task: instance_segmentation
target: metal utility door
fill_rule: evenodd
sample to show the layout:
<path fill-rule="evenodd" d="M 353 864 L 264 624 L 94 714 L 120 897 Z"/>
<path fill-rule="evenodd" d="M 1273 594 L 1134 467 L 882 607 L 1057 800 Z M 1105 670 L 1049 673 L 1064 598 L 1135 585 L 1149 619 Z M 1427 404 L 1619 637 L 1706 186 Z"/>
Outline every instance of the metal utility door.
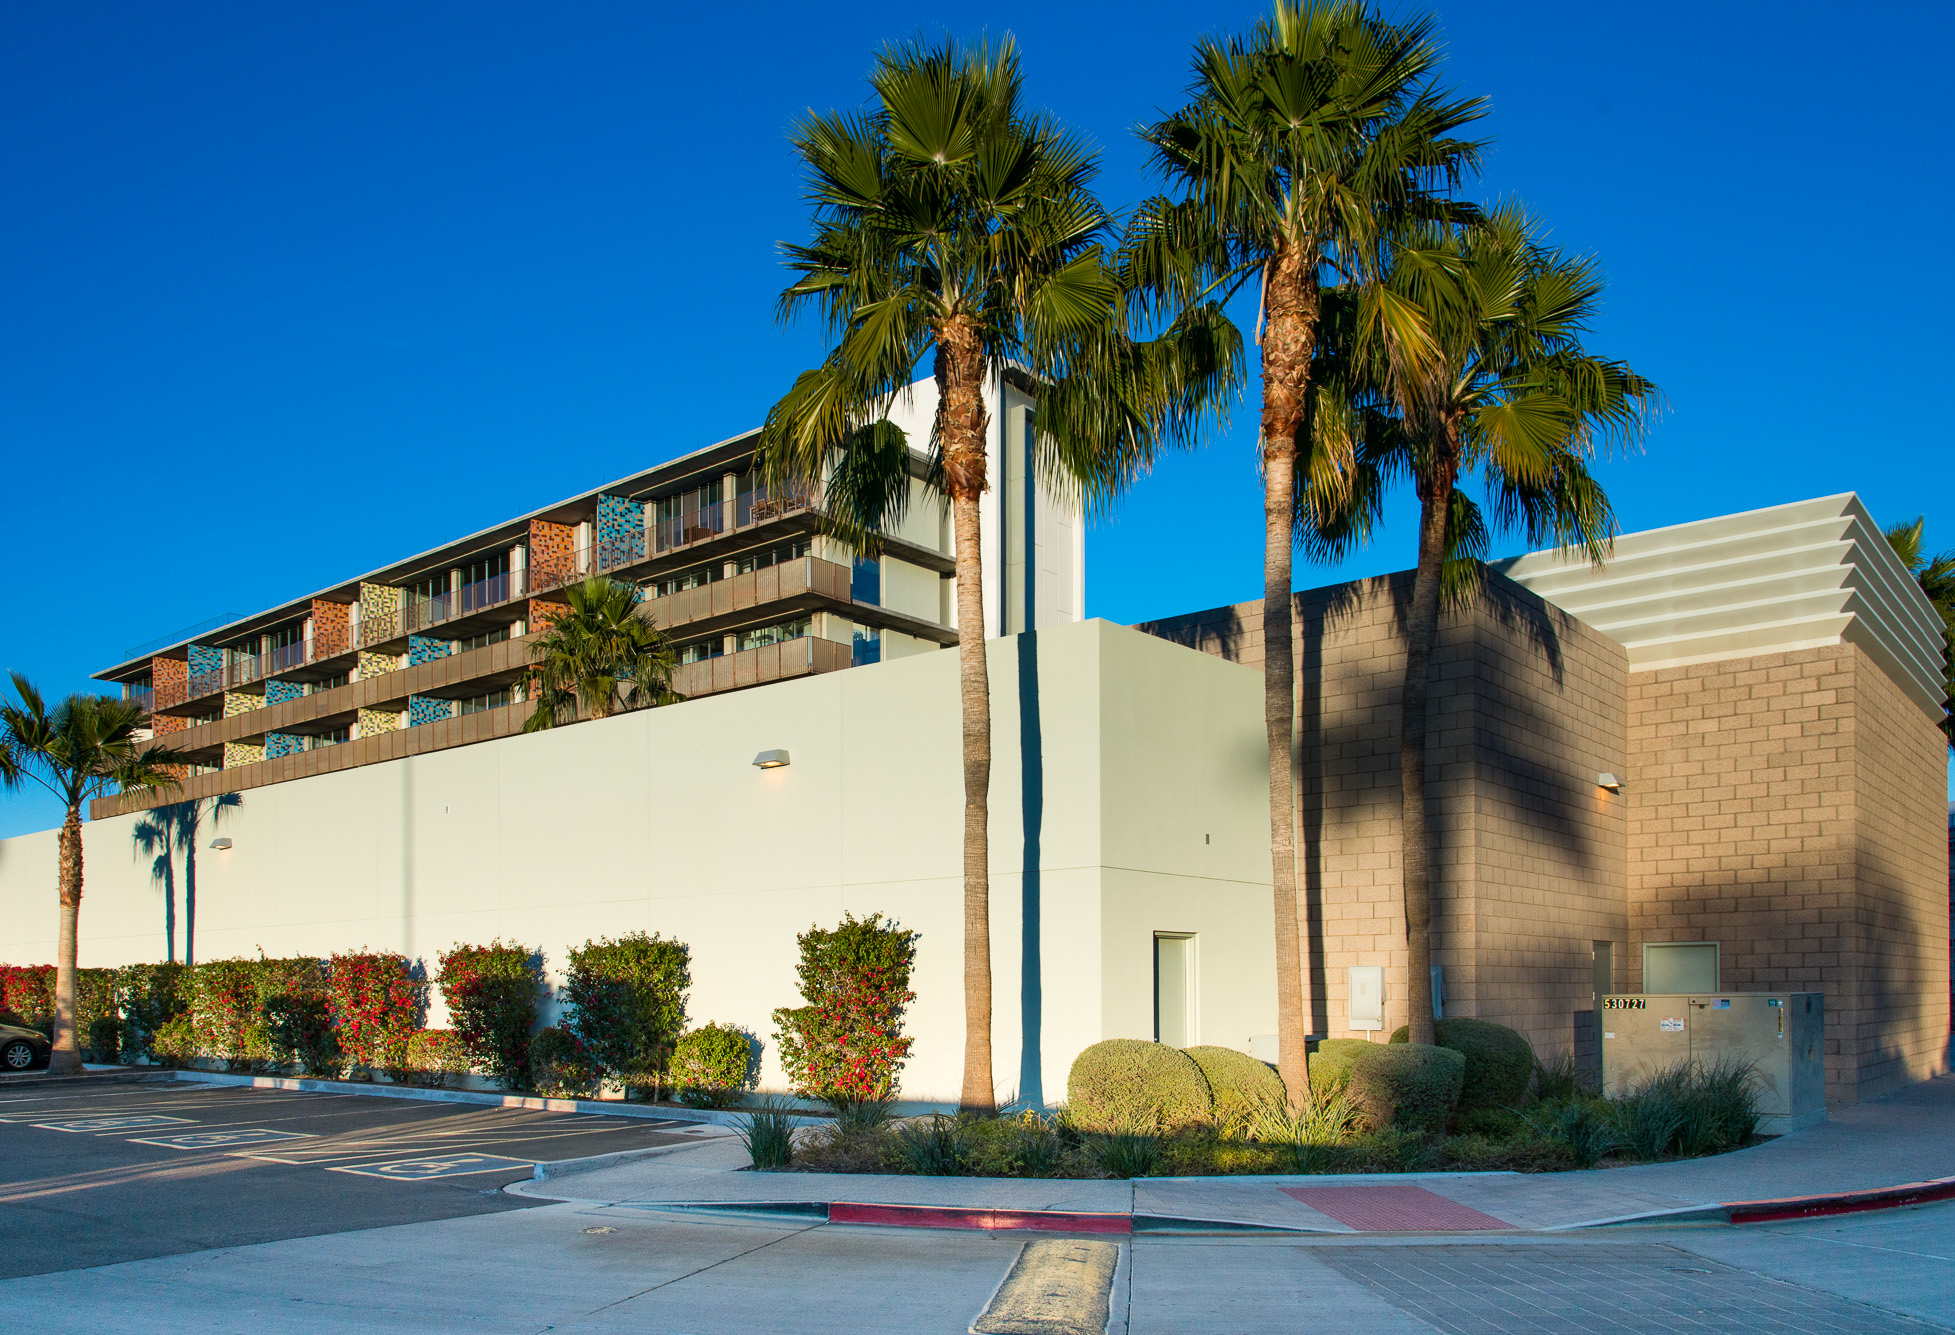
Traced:
<path fill-rule="evenodd" d="M 1604 1065 L 1604 1093 L 1619 1096 L 1648 1076 L 1687 1061 L 1691 1056 L 1688 997 L 1674 995 L 1616 994 L 1601 998 L 1599 1015 Z"/>
<path fill-rule="evenodd" d="M 1757 1108 L 1762 1116 L 1790 1116 L 1793 1110 L 1790 1084 L 1789 1039 L 1785 1026 L 1786 1013 L 1783 996 L 1751 995 L 1696 996 L 1689 998 L 1690 1058 L 1704 1069 L 1723 1063 L 1751 1066 L 1756 1082 Z"/>
<path fill-rule="evenodd" d="M 1155 935 L 1155 1041 L 1178 1049 L 1190 1046 L 1194 1042 L 1193 1005 L 1194 937 L 1186 935 Z"/>

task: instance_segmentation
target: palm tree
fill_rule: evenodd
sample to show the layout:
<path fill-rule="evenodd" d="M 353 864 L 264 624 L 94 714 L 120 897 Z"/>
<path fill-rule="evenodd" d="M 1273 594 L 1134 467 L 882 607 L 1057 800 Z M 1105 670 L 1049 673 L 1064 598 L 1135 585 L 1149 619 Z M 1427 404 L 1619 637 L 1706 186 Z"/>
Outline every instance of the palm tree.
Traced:
<path fill-rule="evenodd" d="M 78 920 L 84 877 L 81 810 L 84 803 L 113 789 L 125 792 L 149 791 L 176 785 L 172 767 L 188 763 L 188 757 L 169 748 L 147 744 L 135 734 L 142 715 L 136 704 L 111 698 L 76 694 L 50 710 L 38 690 L 17 672 L 11 678 L 17 700 L 0 705 L 0 784 L 12 790 L 29 777 L 50 791 L 64 804 L 65 816 L 58 837 L 59 934 L 51 1074 L 74 1074 L 82 1069 L 75 1025 L 75 994 Z"/>
<path fill-rule="evenodd" d="M 230 791 L 209 798 L 175 802 L 156 808 L 132 827 L 132 842 L 139 853 L 152 856 L 151 878 L 162 886 L 165 896 L 166 958 L 175 962 L 176 856 L 180 855 L 183 863 L 184 934 L 183 964 L 187 967 L 194 965 L 197 845 L 205 814 L 209 814 L 213 828 L 244 803 L 242 794 Z"/>
<path fill-rule="evenodd" d="M 1264 593 L 1262 612 L 1270 825 L 1278 994 L 1279 1070 L 1294 1101 L 1307 1098 L 1308 1082 L 1291 766 L 1295 709 L 1292 631 L 1292 555 L 1300 476 L 1317 481 L 1309 496 L 1329 497 L 1348 459 L 1298 451 L 1313 439 L 1306 425 L 1323 284 L 1369 273 L 1381 235 L 1400 219 L 1470 214 L 1439 195 L 1477 164 L 1479 145 L 1452 136 L 1485 112 L 1481 100 L 1457 100 L 1431 84 L 1439 61 L 1432 20 L 1387 21 L 1361 3 L 1278 0 L 1273 15 L 1244 38 L 1198 43 L 1189 105 L 1142 131 L 1154 165 L 1176 191 L 1140 205 L 1123 256 L 1123 276 L 1183 322 L 1204 305 L 1218 309 L 1250 280 L 1258 280 L 1262 386 L 1259 450 L 1264 489 Z M 1334 505 L 1318 518 L 1327 526 L 1337 523 Z"/>
<path fill-rule="evenodd" d="M 1930 556 L 1925 552 L 1924 535 L 1925 516 L 1919 516 L 1911 523 L 1896 524 L 1884 531 L 1889 544 L 1907 568 L 1942 620 L 1945 699 L 1955 699 L 1955 548 Z M 1941 727 L 1951 746 L 1955 748 L 1955 717 L 1944 715 Z"/>
<path fill-rule="evenodd" d="M 996 46 L 906 45 L 882 52 L 869 79 L 874 99 L 864 112 L 811 115 L 792 133 L 813 198 L 814 240 L 783 248 L 798 278 L 781 296 L 783 319 L 812 308 L 830 331 L 831 349 L 770 411 L 761 437 L 764 467 L 781 481 L 823 487 L 826 531 L 867 555 L 910 503 L 910 446 L 888 415 L 928 357 L 939 393 L 928 472 L 948 500 L 954 531 L 962 725 L 965 1048 L 960 1106 L 977 1112 L 994 1108 L 988 844 L 991 731 L 978 508 L 988 482 L 986 383 L 1010 375 L 1033 397 L 1040 430 L 1037 465 L 1045 481 L 1102 504 L 1147 467 L 1162 445 L 1190 440 L 1197 419 L 1232 375 L 1230 332 L 1190 321 L 1174 342 L 1140 342 L 1128 336 L 1120 289 L 1101 259 L 1109 220 L 1090 190 L 1096 160 L 1072 134 L 1020 106 L 1022 81 L 1016 49 L 1008 39 Z"/>
<path fill-rule="evenodd" d="M 680 698 L 670 690 L 670 678 L 677 661 L 666 635 L 642 614 L 639 589 L 596 574 L 565 589 L 568 608 L 554 616 L 531 644 L 535 689 L 534 709 L 523 728 L 530 733 L 574 720 L 580 707 L 594 719 L 605 718 L 618 711 L 672 703 Z"/>
<path fill-rule="evenodd" d="M 1442 601 L 1465 602 L 1476 586 L 1489 532 L 1486 512 L 1458 485 L 1477 471 L 1495 527 L 1520 529 L 1530 543 L 1580 546 L 1598 564 L 1607 554 L 1615 529 L 1612 507 L 1587 465 L 1599 446 L 1637 443 L 1658 400 L 1657 386 L 1624 363 L 1592 356 L 1581 345 L 1604 288 L 1594 260 L 1567 256 L 1540 243 L 1533 220 L 1517 207 L 1503 206 L 1463 227 L 1421 227 L 1390 250 L 1383 284 L 1356 297 L 1351 339 L 1369 400 L 1359 406 L 1353 481 L 1338 492 L 1362 513 L 1350 526 L 1360 532 L 1374 524 L 1383 490 L 1397 479 L 1409 482 L 1420 503 L 1417 564 L 1406 625 L 1408 647 L 1400 708 L 1401 844 L 1408 956 L 1409 1041 L 1429 1045 L 1435 1036 L 1430 981 L 1431 856 L 1425 794 L 1430 668 Z"/>

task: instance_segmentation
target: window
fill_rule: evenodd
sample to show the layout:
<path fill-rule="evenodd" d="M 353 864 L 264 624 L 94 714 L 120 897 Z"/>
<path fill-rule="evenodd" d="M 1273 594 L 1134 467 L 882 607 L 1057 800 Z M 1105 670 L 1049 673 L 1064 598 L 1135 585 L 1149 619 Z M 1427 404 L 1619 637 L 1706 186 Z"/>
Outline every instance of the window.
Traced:
<path fill-rule="evenodd" d="M 811 619 L 805 617 L 792 621 L 758 628 L 740 633 L 737 644 L 741 651 L 782 643 L 807 636 L 811 629 Z"/>
<path fill-rule="evenodd" d="M 809 540 L 803 539 L 769 548 L 747 553 L 737 559 L 737 571 L 742 574 L 751 573 L 756 570 L 798 559 L 811 553 L 812 545 Z"/>
<path fill-rule="evenodd" d="M 306 683 L 306 694 L 315 694 L 349 684 L 351 679 L 350 672 L 344 672 L 322 680 Z"/>
<path fill-rule="evenodd" d="M 658 499 L 655 503 L 655 546 L 658 551 L 712 536 L 724 530 L 724 510 L 722 502 L 722 483 L 715 481 L 704 486 L 676 495 Z"/>
<path fill-rule="evenodd" d="M 852 648 L 852 666 L 859 666 L 879 662 L 881 657 L 880 630 L 872 627 L 857 626 L 854 630 Z"/>
<path fill-rule="evenodd" d="M 490 631 L 463 638 L 456 642 L 458 652 L 470 650 L 508 641 L 511 637 L 511 627 L 504 626 Z"/>
<path fill-rule="evenodd" d="M 1720 952 L 1718 942 L 1668 942 L 1643 944 L 1643 993 L 1652 995 L 1715 992 L 1720 988 Z"/>
<path fill-rule="evenodd" d="M 351 740 L 351 726 L 343 726 L 323 733 L 308 735 L 305 740 L 306 749 L 314 749 L 344 743 Z"/>
<path fill-rule="evenodd" d="M 873 558 L 857 558 L 853 564 L 851 587 L 851 597 L 855 601 L 876 605 L 880 605 L 881 585 L 881 573 L 880 560 Z"/>
<path fill-rule="evenodd" d="M 511 586 L 509 553 L 505 551 L 474 559 L 464 566 L 461 571 L 462 585 L 461 592 L 462 612 L 468 613 L 507 601 L 516 592 Z"/>
<path fill-rule="evenodd" d="M 458 700 L 458 713 L 462 715 L 472 714 L 506 706 L 512 703 L 512 691 L 507 687 L 496 690 Z"/>
<path fill-rule="evenodd" d="M 652 597 L 662 597 L 709 584 L 723 578 L 724 571 L 721 562 L 697 567 L 649 582 L 645 591 Z"/>
<path fill-rule="evenodd" d="M 688 664 L 700 662 L 723 655 L 724 649 L 723 640 L 716 638 L 711 640 L 694 642 L 676 647 L 675 655 L 679 664 Z"/>

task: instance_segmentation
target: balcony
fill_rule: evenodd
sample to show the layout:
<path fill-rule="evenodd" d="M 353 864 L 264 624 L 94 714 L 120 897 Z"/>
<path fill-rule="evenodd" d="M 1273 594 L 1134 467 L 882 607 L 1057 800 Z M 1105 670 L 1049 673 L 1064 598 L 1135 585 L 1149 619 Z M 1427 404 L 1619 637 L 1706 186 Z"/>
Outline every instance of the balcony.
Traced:
<path fill-rule="evenodd" d="M 797 639 L 682 665 L 672 673 L 671 687 L 681 695 L 691 697 L 760 685 L 779 680 L 846 669 L 852 665 L 852 645 L 805 635 Z"/>
<path fill-rule="evenodd" d="M 403 634 L 415 634 L 524 599 L 530 593 L 528 572 L 518 569 L 461 585 L 455 589 L 432 598 L 411 600 L 401 615 L 384 619 L 401 626 L 385 638 L 397 639 Z M 364 642 L 367 623 L 363 621 L 361 638 Z"/>

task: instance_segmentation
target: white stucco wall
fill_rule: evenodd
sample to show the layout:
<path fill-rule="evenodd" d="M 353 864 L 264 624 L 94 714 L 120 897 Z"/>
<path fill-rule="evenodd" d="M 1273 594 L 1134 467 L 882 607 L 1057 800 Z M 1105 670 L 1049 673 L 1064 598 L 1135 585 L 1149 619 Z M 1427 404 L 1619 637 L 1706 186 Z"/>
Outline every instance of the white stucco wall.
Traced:
<path fill-rule="evenodd" d="M 571 944 L 640 929 L 684 939 L 694 951 L 689 1017 L 745 1024 L 768 1044 L 763 1086 L 781 1087 L 770 1011 L 794 1003 L 795 933 L 853 912 L 890 914 L 921 933 L 908 1031 L 918 1039 L 902 1088 L 911 1101 L 954 1101 L 961 1068 L 961 775 L 955 653 L 930 654 L 249 791 L 223 824 L 231 850 L 198 849 L 197 958 L 392 948 L 428 961 L 453 944 L 503 938 L 541 947 L 557 977 Z M 1152 932 L 1198 933 L 1198 1041 L 1246 1049 L 1250 1035 L 1274 1030 L 1274 994 L 1258 673 L 1100 620 L 991 642 L 994 730 L 991 837 L 997 1090 L 1059 1099 L 1076 1051 L 1101 1037 L 1152 1037 Z M 81 962 L 97 966 L 163 958 L 163 896 L 132 841 L 133 816 L 87 825 Z M 55 908 L 52 834 L 0 841 L 0 961 L 52 961 Z M 1021 1071 L 1022 929 L 1028 867 L 1038 875 L 1041 1016 L 1037 1072 Z M 791 751 L 790 767 L 761 772 L 751 758 L 777 746 Z M 1036 714 L 1021 710 L 1021 671 L 1036 663 Z M 1038 856 L 1027 859 L 1028 813 Z"/>

